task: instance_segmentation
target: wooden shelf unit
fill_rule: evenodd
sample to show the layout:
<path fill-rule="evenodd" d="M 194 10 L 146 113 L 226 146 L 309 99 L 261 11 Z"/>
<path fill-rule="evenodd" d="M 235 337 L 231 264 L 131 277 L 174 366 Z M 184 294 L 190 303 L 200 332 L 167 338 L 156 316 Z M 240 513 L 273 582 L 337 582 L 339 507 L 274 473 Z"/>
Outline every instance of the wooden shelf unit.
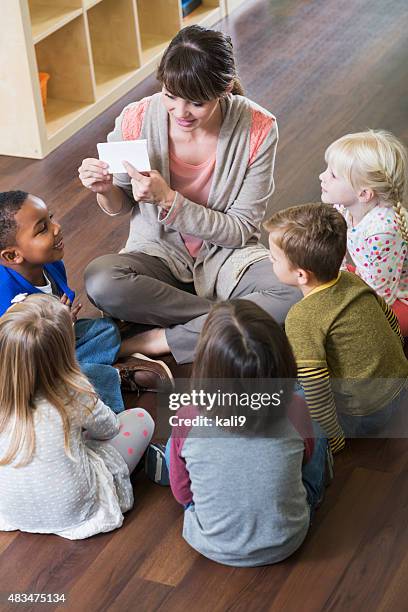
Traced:
<path fill-rule="evenodd" d="M 87 9 L 91 8 L 98 3 L 102 1 L 103 0 L 83 0 L 84 8 Z"/>
<path fill-rule="evenodd" d="M 81 0 L 28 0 L 31 20 L 33 42 L 36 43 L 54 32 L 73 19 L 82 14 L 82 9 Z"/>
<path fill-rule="evenodd" d="M 70 122 L 87 107 L 95 102 L 95 90 L 92 61 L 87 40 L 86 24 L 82 14 L 54 32 L 35 45 L 35 53 L 37 61 L 38 70 L 52 75 L 48 84 L 48 99 L 44 115 L 47 138 L 51 138 L 64 128 L 66 121 Z M 75 53 L 71 53 L 74 47 Z"/>
<path fill-rule="evenodd" d="M 87 13 L 95 76 L 96 98 L 100 99 L 108 96 L 124 81 L 130 78 L 141 65 L 139 35 L 133 0 L 103 0 L 89 9 Z M 109 23 L 109 36 L 106 35 L 107 29 Z"/>
<path fill-rule="evenodd" d="M 71 136 L 155 70 L 163 51 L 180 28 L 193 24 L 211 27 L 227 13 L 227 0 L 206 0 L 186 18 L 182 17 L 181 0 L 2 0 L 3 33 L 0 57 L 2 87 L 0 97 L 1 121 L 0 127 L 2 135 L 0 154 L 41 159 Z M 47 105 L 44 109 L 42 104 L 38 71 L 49 73 Z"/>
<path fill-rule="evenodd" d="M 211 25 L 216 21 L 220 20 L 222 16 L 220 4 L 217 0 L 203 0 L 202 4 L 198 7 L 191 13 L 182 19 L 182 27 L 197 24 L 207 27 Z"/>
<path fill-rule="evenodd" d="M 153 2 L 150 0 L 136 0 L 141 40 L 142 61 L 145 63 L 150 61 L 159 56 L 181 27 L 181 9 L 179 4 L 179 0 L 156 0 Z"/>

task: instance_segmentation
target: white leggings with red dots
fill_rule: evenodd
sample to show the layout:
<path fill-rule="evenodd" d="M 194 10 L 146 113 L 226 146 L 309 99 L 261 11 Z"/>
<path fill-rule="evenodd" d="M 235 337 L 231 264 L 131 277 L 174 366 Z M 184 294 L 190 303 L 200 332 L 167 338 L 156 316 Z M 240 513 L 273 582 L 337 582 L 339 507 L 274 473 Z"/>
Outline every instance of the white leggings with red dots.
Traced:
<path fill-rule="evenodd" d="M 141 408 L 132 408 L 124 411 L 117 415 L 120 422 L 120 431 L 115 437 L 105 442 L 111 445 L 121 454 L 129 469 L 129 474 L 131 474 L 140 460 L 149 444 L 153 434 L 155 425 L 153 420 L 149 413 Z"/>

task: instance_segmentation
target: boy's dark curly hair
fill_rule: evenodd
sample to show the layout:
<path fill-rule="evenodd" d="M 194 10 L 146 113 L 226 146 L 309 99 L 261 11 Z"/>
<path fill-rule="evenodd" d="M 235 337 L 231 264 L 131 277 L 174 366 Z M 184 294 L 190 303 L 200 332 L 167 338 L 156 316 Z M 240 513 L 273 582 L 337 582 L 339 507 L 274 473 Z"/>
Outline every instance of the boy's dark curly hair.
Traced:
<path fill-rule="evenodd" d="M 28 197 L 29 193 L 19 190 L 14 191 L 0 192 L 0 249 L 4 249 L 14 241 L 17 227 L 15 216 Z"/>

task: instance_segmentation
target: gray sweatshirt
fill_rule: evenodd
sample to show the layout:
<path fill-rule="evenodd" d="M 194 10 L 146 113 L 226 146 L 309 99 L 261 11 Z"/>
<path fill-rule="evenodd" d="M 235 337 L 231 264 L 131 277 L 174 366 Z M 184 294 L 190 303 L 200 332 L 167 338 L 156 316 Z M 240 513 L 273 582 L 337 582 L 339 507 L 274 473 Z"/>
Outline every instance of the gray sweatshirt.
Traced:
<path fill-rule="evenodd" d="M 309 437 L 305 442 L 288 418 L 277 422 L 268 438 L 240 436 L 229 434 L 221 428 L 195 427 L 173 429 L 170 451 L 170 480 L 173 493 L 177 500 L 184 505 L 191 504 L 185 509 L 183 536 L 192 547 L 205 556 L 215 561 L 232 566 L 255 566 L 279 562 L 293 553 L 303 542 L 309 528 L 310 512 L 302 479 L 302 461 L 310 459 L 313 449 L 313 442 Z M 301 432 L 313 436 L 309 417 L 303 402 L 292 409 L 299 416 L 303 410 Z M 190 411 L 187 416 L 195 416 Z"/>

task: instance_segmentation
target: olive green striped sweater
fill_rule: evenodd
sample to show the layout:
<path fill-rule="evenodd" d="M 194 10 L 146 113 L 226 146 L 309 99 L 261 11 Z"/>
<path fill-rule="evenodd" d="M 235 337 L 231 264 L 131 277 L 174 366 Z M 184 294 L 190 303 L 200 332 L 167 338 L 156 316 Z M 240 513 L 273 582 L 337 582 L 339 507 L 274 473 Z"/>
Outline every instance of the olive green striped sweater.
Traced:
<path fill-rule="evenodd" d="M 370 414 L 386 406 L 399 392 L 408 376 L 408 363 L 403 352 L 402 339 L 398 321 L 390 308 L 367 284 L 354 274 L 340 271 L 338 278 L 316 288 L 291 308 L 286 320 L 285 327 L 297 361 L 299 381 L 303 388 L 312 418 L 318 421 L 330 439 L 331 448 L 335 452 L 344 447 L 344 434 L 337 418 L 337 412 L 362 416 Z"/>

